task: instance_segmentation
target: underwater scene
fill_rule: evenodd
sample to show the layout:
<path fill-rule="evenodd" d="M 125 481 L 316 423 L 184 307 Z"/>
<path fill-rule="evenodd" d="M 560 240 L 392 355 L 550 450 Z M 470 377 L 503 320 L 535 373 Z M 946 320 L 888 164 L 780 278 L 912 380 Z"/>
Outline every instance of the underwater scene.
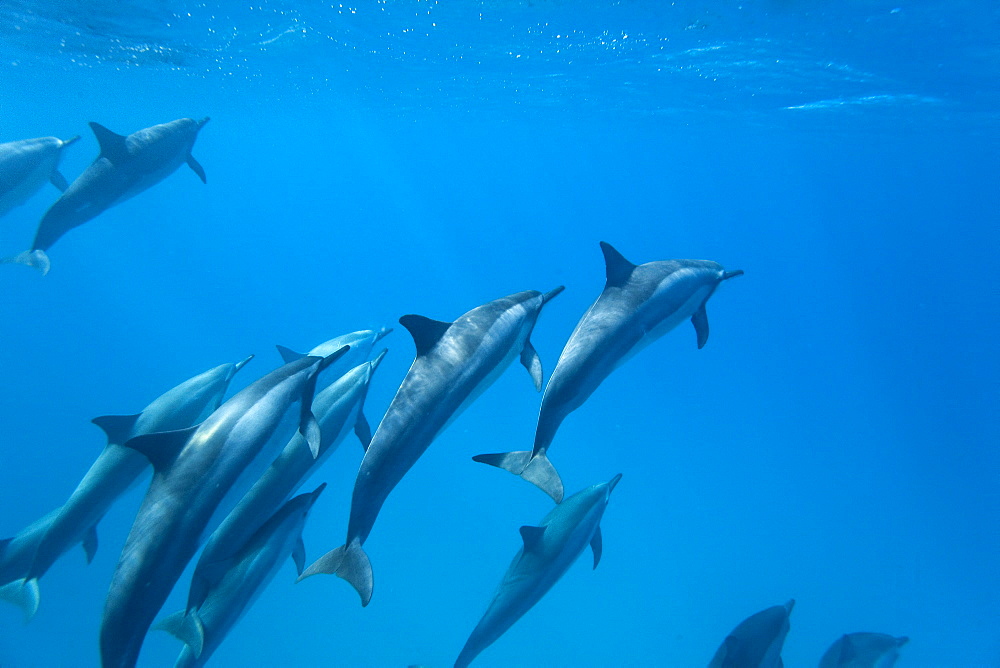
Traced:
<path fill-rule="evenodd" d="M 204 2 L 149 0 L 3 0 L 0 24 L 0 666 L 335 666 L 1000 667 L 1000 258 L 1000 5 L 986 0 L 691 0 L 400 0 Z"/>

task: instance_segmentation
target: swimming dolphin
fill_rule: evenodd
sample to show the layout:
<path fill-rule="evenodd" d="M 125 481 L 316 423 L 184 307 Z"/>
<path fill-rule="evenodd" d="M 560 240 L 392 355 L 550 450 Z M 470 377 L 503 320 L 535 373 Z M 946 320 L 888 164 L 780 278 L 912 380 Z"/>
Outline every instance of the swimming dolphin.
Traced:
<path fill-rule="evenodd" d="M 344 545 L 322 556 L 305 571 L 299 580 L 320 573 L 335 574 L 349 582 L 359 593 L 364 607 L 372 596 L 373 580 L 370 562 L 362 547 L 387 496 L 438 435 L 518 357 L 532 376 L 536 389 L 541 389 L 542 376 L 541 363 L 529 339 L 542 307 L 563 290 L 561 286 L 545 294 L 535 291 L 525 291 L 492 301 L 467 312 L 452 323 L 436 321 L 417 315 L 405 315 L 398 320 L 413 336 L 417 355 L 378 428 L 362 462 L 353 491 L 347 538 Z"/>
<path fill-rule="evenodd" d="M 820 660 L 819 668 L 892 668 L 899 657 L 899 649 L 909 641 L 907 637 L 895 637 L 887 634 L 866 632 L 857 632 L 843 635 L 830 647 Z"/>
<path fill-rule="evenodd" d="M 181 610 L 165 618 L 155 628 L 168 631 L 186 644 L 175 664 L 175 668 L 194 668 L 205 664 L 225 638 L 278 572 L 285 558 L 292 555 L 299 573 L 304 565 L 305 553 L 301 536 L 309 511 L 325 487 L 325 482 L 311 493 L 299 495 L 286 502 L 239 547 L 233 562 L 218 583 L 213 586 L 201 604 L 188 612 Z"/>
<path fill-rule="evenodd" d="M 471 634 L 454 665 L 458 668 L 467 666 L 539 601 L 565 573 L 589 544 L 592 548 L 594 557 L 593 566 L 596 570 L 602 554 L 602 540 L 600 522 L 609 502 L 611 492 L 622 477 L 619 473 L 612 480 L 589 487 L 571 496 L 551 510 L 542 520 L 539 526 L 523 526 L 520 530 L 524 546 L 515 556 L 486 612 Z"/>
<path fill-rule="evenodd" d="M 785 639 L 790 629 L 789 616 L 795 603 L 793 599 L 783 605 L 773 606 L 752 615 L 737 625 L 724 641 L 709 664 L 709 668 L 783 668 L 781 653 Z"/>
<path fill-rule="evenodd" d="M 0 541 L 0 583 L 11 583 L 0 588 L 0 597 L 22 606 L 29 618 L 37 609 L 39 601 L 38 579 L 45 574 L 55 561 L 77 543 L 82 543 L 89 564 L 97 548 L 96 526 L 114 501 L 132 485 L 149 466 L 149 461 L 139 453 L 122 445 L 131 437 L 155 432 L 187 428 L 218 407 L 233 377 L 253 356 L 240 362 L 220 365 L 185 381 L 158 397 L 137 415 L 103 416 L 92 420 L 107 433 L 107 445 L 64 505 L 13 538 Z"/>
<path fill-rule="evenodd" d="M 46 137 L 22 140 L 0 144 L 0 216 L 8 213 L 11 209 L 24 203 L 48 181 L 64 192 L 68 186 L 66 180 L 58 170 L 63 148 L 79 140 L 79 135 L 64 141 L 55 137 Z"/>
<path fill-rule="evenodd" d="M 5 261 L 34 266 L 46 274 L 50 265 L 46 251 L 63 235 L 71 229 L 87 222 L 106 210 L 144 191 L 170 175 L 182 164 L 186 163 L 206 183 L 205 171 L 190 153 L 199 131 L 210 118 L 199 120 L 184 118 L 140 130 L 128 136 L 119 135 L 96 123 L 90 125 L 100 145 L 100 155 L 66 190 L 42 218 L 31 249 Z"/>
<path fill-rule="evenodd" d="M 690 317 L 695 328 L 699 350 L 705 345 L 708 335 L 706 304 L 721 282 L 743 274 L 743 270 L 727 271 L 718 263 L 702 260 L 673 260 L 652 262 L 637 266 L 628 261 L 606 242 L 600 242 L 606 261 L 607 282 L 604 291 L 578 322 L 559 358 L 544 392 L 532 450 L 478 455 L 474 460 L 504 469 L 536 485 L 559 503 L 563 495 L 562 481 L 546 454 L 558 428 L 564 418 L 582 404 L 608 375 L 649 344 Z"/>
<path fill-rule="evenodd" d="M 237 393 L 199 425 L 188 429 L 136 436 L 124 444 L 148 456 L 154 470 L 153 479 L 132 526 L 111 583 L 99 633 L 103 668 L 133 667 L 150 624 L 216 518 L 219 511 L 241 497 L 253 481 L 244 481 L 241 473 L 259 459 L 274 457 L 263 448 L 290 404 L 301 399 L 300 428 L 314 453 L 319 449 L 320 429 L 310 409 L 316 375 L 345 349 L 327 358 L 307 357 L 274 370 Z"/>
<path fill-rule="evenodd" d="M 197 564 L 190 587 L 187 608 L 191 610 L 201 605 L 210 590 L 230 569 L 239 549 L 276 509 L 295 494 L 306 478 L 321 467 L 352 428 L 366 450 L 371 440 L 371 431 L 362 409 L 373 373 L 387 352 L 383 350 L 374 360 L 360 364 L 315 396 L 311 408 L 321 427 L 320 452 L 314 460 L 301 434 L 295 434 L 270 466 L 209 538 Z"/>
<path fill-rule="evenodd" d="M 377 331 L 373 330 L 361 330 L 336 337 L 318 345 L 307 353 L 299 353 L 280 345 L 276 347 L 283 360 L 287 363 L 308 355 L 324 357 L 344 346 L 349 346 L 349 351 L 325 372 L 324 376 L 332 380 L 339 378 L 349 370 L 367 360 L 375 344 L 392 332 L 393 328 L 383 328 Z M 318 388 L 329 385 L 321 380 L 317 384 Z"/>

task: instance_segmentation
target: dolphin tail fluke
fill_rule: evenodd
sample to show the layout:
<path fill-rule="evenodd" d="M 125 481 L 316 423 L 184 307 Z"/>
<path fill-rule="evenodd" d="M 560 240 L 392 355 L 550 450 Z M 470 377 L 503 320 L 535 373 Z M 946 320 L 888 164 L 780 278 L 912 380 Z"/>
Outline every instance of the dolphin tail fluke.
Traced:
<path fill-rule="evenodd" d="M 50 271 L 51 263 L 46 253 L 40 249 L 25 251 L 13 256 L 9 256 L 4 258 L 0 258 L 0 263 L 5 264 L 20 264 L 38 269 L 44 276 Z"/>
<path fill-rule="evenodd" d="M 333 574 L 347 581 L 358 593 L 361 598 L 363 608 L 367 606 L 371 599 L 373 588 L 373 575 L 370 561 L 359 541 L 355 540 L 348 544 L 337 548 L 329 552 L 318 559 L 304 571 L 297 582 L 316 574 Z"/>
<path fill-rule="evenodd" d="M 186 644 L 191 650 L 195 657 L 200 657 L 204 647 L 204 627 L 197 612 L 193 610 L 186 613 L 182 610 L 172 614 L 162 620 L 154 626 L 154 630 L 162 630 L 169 633 Z"/>
<path fill-rule="evenodd" d="M 40 592 L 37 578 L 18 579 L 0 587 L 0 600 L 4 600 L 21 608 L 25 616 L 25 622 L 30 621 L 37 611 L 40 601 Z"/>
<path fill-rule="evenodd" d="M 535 485 L 549 496 L 557 503 L 561 503 L 564 493 L 564 488 L 560 477 L 554 467 L 543 452 L 532 453 L 532 451 L 515 451 L 506 453 L 486 454 L 474 456 L 472 460 L 506 470 Z"/>

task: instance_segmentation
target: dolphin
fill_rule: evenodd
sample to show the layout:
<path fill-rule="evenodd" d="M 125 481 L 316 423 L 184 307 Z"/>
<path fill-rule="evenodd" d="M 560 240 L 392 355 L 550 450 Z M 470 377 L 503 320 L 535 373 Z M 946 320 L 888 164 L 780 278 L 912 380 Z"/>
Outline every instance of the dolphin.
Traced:
<path fill-rule="evenodd" d="M 210 118 L 199 120 L 184 118 L 140 130 L 127 136 L 119 135 L 96 123 L 89 123 L 100 145 L 100 155 L 65 191 L 42 217 L 31 249 L 4 261 L 34 266 L 46 274 L 50 266 L 46 251 L 66 232 L 87 222 L 106 210 L 148 189 L 168 176 L 185 162 L 206 183 L 205 171 L 190 153 L 199 131 Z"/>
<path fill-rule="evenodd" d="M 307 353 L 299 353 L 281 345 L 275 346 L 285 363 L 290 362 L 307 355 L 324 357 L 344 346 L 349 346 L 349 351 L 334 364 L 324 373 L 325 377 L 335 379 L 340 377 L 349 370 L 367 360 L 376 343 L 392 332 L 392 328 L 383 328 L 379 330 L 361 330 L 336 337 L 318 345 Z M 324 386 L 322 380 L 317 384 L 317 388 Z"/>
<path fill-rule="evenodd" d="M 320 573 L 335 574 L 349 582 L 360 595 L 363 607 L 367 605 L 372 595 L 373 579 L 370 562 L 362 547 L 387 496 L 433 441 L 465 408 L 490 386 L 518 355 L 531 375 L 537 391 L 541 388 L 542 378 L 541 362 L 529 339 L 542 307 L 563 290 L 561 286 L 545 294 L 533 290 L 516 293 L 475 308 L 450 323 L 437 321 L 418 315 L 405 315 L 398 320 L 412 335 L 416 349 L 416 357 L 384 416 L 364 457 L 354 487 L 346 541 L 344 545 L 327 553 L 306 569 L 299 580 Z"/>
<path fill-rule="evenodd" d="M 319 449 L 320 429 L 311 411 L 316 374 L 347 350 L 343 349 L 327 358 L 308 356 L 270 372 L 233 396 L 196 427 L 132 437 L 124 445 L 145 454 L 154 468 L 153 478 L 132 527 L 111 582 L 100 631 L 101 664 L 106 668 L 135 665 L 146 631 L 170 592 L 222 508 L 231 508 L 251 484 L 241 474 L 259 458 L 268 461 L 274 456 L 263 448 L 290 404 L 301 399 L 300 429 L 314 453 Z"/>
<path fill-rule="evenodd" d="M 21 605 L 30 619 L 39 604 L 38 579 L 45 574 L 55 561 L 77 543 L 82 543 L 89 564 L 97 548 L 96 526 L 114 501 L 136 482 L 149 465 L 148 459 L 123 444 L 131 437 L 155 432 L 187 428 L 218 407 L 235 373 L 251 360 L 251 356 L 239 362 L 220 365 L 187 380 L 161 395 L 136 415 L 102 416 L 92 420 L 107 434 L 107 445 L 64 505 L 13 538 L 0 542 L 0 583 L 11 583 L 0 588 L 0 596 Z"/>
<path fill-rule="evenodd" d="M 64 192 L 68 187 L 67 181 L 58 170 L 63 149 L 78 140 L 80 136 L 75 136 L 67 140 L 62 140 L 56 137 L 45 137 L 22 140 L 0 144 L 0 217 L 15 207 L 24 203 L 48 181 Z"/>
<path fill-rule="evenodd" d="M 371 440 L 370 428 L 363 412 L 363 406 L 373 373 L 387 353 L 384 349 L 374 360 L 360 364 L 316 395 L 311 408 L 321 427 L 320 451 L 315 460 L 301 434 L 295 434 L 270 466 L 209 538 L 196 566 L 190 587 L 187 608 L 191 610 L 201 605 L 211 588 L 227 573 L 238 556 L 238 550 L 276 509 L 295 494 L 307 477 L 326 462 L 350 430 L 354 430 L 366 450 Z"/>
<path fill-rule="evenodd" d="M 455 663 L 455 668 L 464 668 L 504 633 L 541 599 L 566 572 L 589 544 L 594 552 L 593 569 L 597 567 L 602 554 L 602 538 L 600 523 L 609 501 L 611 493 L 621 478 L 620 473 L 608 482 L 591 486 L 571 496 L 551 510 L 542 520 L 539 526 L 521 526 L 520 531 L 524 546 L 513 559 L 483 617 L 472 632 Z"/>
<path fill-rule="evenodd" d="M 830 647 L 820 660 L 819 668 L 892 668 L 899 657 L 899 649 L 908 642 L 907 636 L 897 637 L 881 633 L 857 632 L 843 635 Z"/>
<path fill-rule="evenodd" d="M 673 260 L 652 262 L 636 266 L 628 261 L 609 244 L 601 242 L 606 264 L 607 282 L 603 292 L 582 317 L 562 351 L 544 392 L 532 450 L 478 455 L 472 459 L 509 471 L 536 485 L 559 503 L 563 495 L 562 481 L 546 455 L 557 429 L 566 416 L 583 404 L 605 378 L 639 351 L 690 317 L 695 328 L 699 350 L 707 343 L 708 331 L 706 304 L 721 282 L 743 274 L 743 270 L 727 271 L 715 262 L 703 260 Z"/>
<path fill-rule="evenodd" d="M 794 598 L 783 605 L 773 606 L 750 616 L 734 628 L 721 645 L 710 663 L 708 668 L 783 668 L 781 653 L 785 639 L 790 629 L 789 616 L 795 604 Z"/>
<path fill-rule="evenodd" d="M 285 557 L 291 555 L 300 574 L 304 564 L 305 552 L 301 536 L 309 511 L 325 487 L 325 482 L 311 493 L 299 495 L 286 502 L 249 537 L 236 551 L 234 560 L 219 582 L 214 585 L 198 608 L 187 611 L 181 610 L 165 618 L 155 628 L 167 631 L 186 643 L 174 668 L 194 668 L 205 664 L 225 638 L 279 571 Z"/>

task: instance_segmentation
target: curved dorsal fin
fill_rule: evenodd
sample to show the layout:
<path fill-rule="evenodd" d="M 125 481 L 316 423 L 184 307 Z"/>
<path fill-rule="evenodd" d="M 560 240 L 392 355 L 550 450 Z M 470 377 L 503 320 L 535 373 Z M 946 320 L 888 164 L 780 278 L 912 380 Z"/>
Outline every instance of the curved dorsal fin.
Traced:
<path fill-rule="evenodd" d="M 418 315 L 411 314 L 402 316 L 399 321 L 410 333 L 414 341 L 418 356 L 427 354 L 443 336 L 452 323 L 435 320 Z"/>
<path fill-rule="evenodd" d="M 636 267 L 637 266 L 623 257 L 616 249 L 606 242 L 599 242 L 605 258 L 606 266 L 607 286 L 621 286 L 627 281 Z"/>
<path fill-rule="evenodd" d="M 90 122 L 89 124 L 100 146 L 100 157 L 106 158 L 113 163 L 120 161 L 128 157 L 128 153 L 126 143 L 126 137 L 118 134 L 95 122 Z"/>

